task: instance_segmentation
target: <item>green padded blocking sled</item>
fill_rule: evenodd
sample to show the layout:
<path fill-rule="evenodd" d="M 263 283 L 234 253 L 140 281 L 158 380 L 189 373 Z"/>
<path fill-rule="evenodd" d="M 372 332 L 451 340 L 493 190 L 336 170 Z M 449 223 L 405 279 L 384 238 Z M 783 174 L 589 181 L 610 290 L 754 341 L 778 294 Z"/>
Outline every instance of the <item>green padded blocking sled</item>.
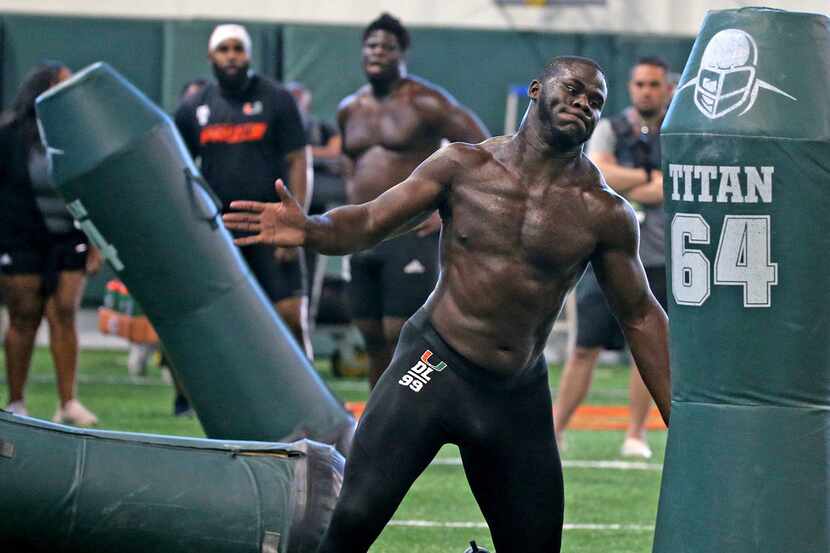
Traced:
<path fill-rule="evenodd" d="M 708 13 L 661 131 L 667 224 L 669 308 L 673 378 L 673 402 L 654 546 L 654 553 L 814 553 L 830 551 L 830 335 L 829 236 L 826 223 L 830 208 L 830 20 L 823 16 L 754 8 Z"/>
<path fill-rule="evenodd" d="M 0 550 L 123 553 L 153 551 L 207 553 L 314 553 L 331 516 L 342 480 L 343 457 L 331 446 L 305 440 L 290 444 L 207 440 L 77 429 L 0 412 Z"/>
<path fill-rule="evenodd" d="M 107 64 L 95 64 L 41 96 L 36 104 L 44 142 L 48 149 L 54 178 L 71 212 L 143 308 L 159 334 L 209 438 L 288 442 L 306 436 L 347 450 L 353 426 L 353 418 L 322 382 L 253 278 L 219 218 L 218 209 L 170 118 Z"/>

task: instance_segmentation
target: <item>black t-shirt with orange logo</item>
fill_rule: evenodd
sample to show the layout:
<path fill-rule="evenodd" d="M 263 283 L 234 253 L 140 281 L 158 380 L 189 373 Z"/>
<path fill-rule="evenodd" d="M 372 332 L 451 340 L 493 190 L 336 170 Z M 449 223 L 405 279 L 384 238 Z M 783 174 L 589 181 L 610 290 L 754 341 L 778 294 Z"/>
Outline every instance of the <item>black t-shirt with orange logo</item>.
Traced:
<path fill-rule="evenodd" d="M 186 100 L 175 112 L 175 122 L 193 157 L 201 159 L 201 172 L 223 203 L 226 210 L 230 201 L 238 199 L 262 201 L 277 201 L 273 183 L 278 178 L 288 179 L 286 154 L 306 146 L 307 142 L 299 112 L 292 96 L 276 82 L 258 75 L 253 75 L 244 91 L 234 96 L 225 92 L 215 83 L 209 84 L 201 91 Z"/>

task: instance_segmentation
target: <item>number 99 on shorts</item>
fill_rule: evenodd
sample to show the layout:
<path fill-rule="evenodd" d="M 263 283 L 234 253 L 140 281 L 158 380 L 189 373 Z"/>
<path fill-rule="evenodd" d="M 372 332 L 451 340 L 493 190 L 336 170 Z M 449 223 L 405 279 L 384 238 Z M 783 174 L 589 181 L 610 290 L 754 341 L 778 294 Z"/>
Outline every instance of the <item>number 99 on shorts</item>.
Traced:
<path fill-rule="evenodd" d="M 713 270 L 711 260 L 697 247 L 711 244 L 711 228 L 700 214 L 676 213 L 671 222 L 671 244 L 672 292 L 677 305 L 702 306 L 711 295 L 712 285 L 739 286 L 743 288 L 743 307 L 771 307 L 772 286 L 778 285 L 778 264 L 771 261 L 771 223 L 769 215 L 725 215 L 715 257 Z"/>

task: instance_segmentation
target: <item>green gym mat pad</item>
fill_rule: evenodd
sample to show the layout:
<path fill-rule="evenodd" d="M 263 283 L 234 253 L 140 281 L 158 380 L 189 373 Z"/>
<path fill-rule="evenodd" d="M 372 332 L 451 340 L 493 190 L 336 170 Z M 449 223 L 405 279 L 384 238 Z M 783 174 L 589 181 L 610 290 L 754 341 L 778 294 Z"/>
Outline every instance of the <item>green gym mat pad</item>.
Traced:
<path fill-rule="evenodd" d="M 208 438 L 265 441 L 291 441 L 304 437 L 336 445 L 343 453 L 348 450 L 355 420 L 323 383 L 261 290 L 221 222 L 214 196 L 199 174 L 171 119 L 110 66 L 99 62 L 37 98 L 37 112 L 54 179 L 74 217 L 142 307 L 160 337 Z"/>
<path fill-rule="evenodd" d="M 11 414 L 0 410 L 0 552 L 47 552 L 145 553 L 153 550 L 166 553 L 315 553 L 327 525 L 342 483 L 343 457 L 331 446 L 306 440 L 288 444 L 213 440 L 78 429 Z"/>
<path fill-rule="evenodd" d="M 826 226 L 830 211 L 830 23 L 826 16 L 757 8 L 710 12 L 703 23 L 662 128 L 663 175 L 667 225 L 670 344 L 673 379 L 673 402 L 653 549 L 654 553 L 827 553 L 830 549 L 830 291 L 827 278 L 830 268 L 830 236 Z"/>

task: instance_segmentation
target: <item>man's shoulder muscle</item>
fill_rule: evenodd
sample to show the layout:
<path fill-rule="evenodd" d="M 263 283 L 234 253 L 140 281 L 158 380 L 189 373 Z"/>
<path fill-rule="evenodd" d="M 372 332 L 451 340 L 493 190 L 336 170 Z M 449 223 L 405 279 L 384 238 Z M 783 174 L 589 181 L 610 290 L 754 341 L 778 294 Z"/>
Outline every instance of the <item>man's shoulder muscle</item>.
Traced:
<path fill-rule="evenodd" d="M 356 109 L 365 101 L 370 94 L 370 90 L 369 85 L 364 85 L 352 93 L 344 97 L 339 103 L 337 109 L 338 114 Z"/>
<path fill-rule="evenodd" d="M 600 243 L 604 243 L 608 246 L 621 246 L 628 250 L 633 243 L 635 252 L 639 233 L 639 224 L 635 211 L 628 201 L 609 187 L 600 174 L 600 185 L 583 193 Z"/>
<path fill-rule="evenodd" d="M 582 184 L 585 203 L 594 219 L 600 221 L 624 219 L 628 217 L 629 213 L 636 219 L 636 215 L 627 200 L 613 190 L 606 182 L 601 172 L 592 161 L 585 157 L 583 167 Z"/>
<path fill-rule="evenodd" d="M 364 85 L 353 93 L 343 98 L 338 105 L 336 113 L 336 118 L 338 125 L 342 128 L 350 117 L 356 112 L 360 110 L 362 104 L 366 103 L 369 92 L 368 85 Z"/>
<path fill-rule="evenodd" d="M 409 89 L 408 97 L 414 107 L 426 115 L 443 115 L 446 110 L 454 108 L 460 105 L 456 99 L 445 89 L 427 80 L 414 76 L 407 77 L 407 85 Z"/>
<path fill-rule="evenodd" d="M 459 142 L 449 144 L 440 150 L 449 159 L 458 164 L 460 169 L 474 169 L 493 160 L 496 151 L 501 147 L 501 142 L 497 139 L 502 139 L 506 137 L 495 137 L 479 144 L 471 144 Z"/>
<path fill-rule="evenodd" d="M 464 177 L 475 179 L 475 172 L 493 158 L 492 153 L 488 151 L 479 144 L 451 143 L 436 151 L 415 169 L 412 176 L 417 178 L 427 176 L 446 185 L 465 180 Z"/>

